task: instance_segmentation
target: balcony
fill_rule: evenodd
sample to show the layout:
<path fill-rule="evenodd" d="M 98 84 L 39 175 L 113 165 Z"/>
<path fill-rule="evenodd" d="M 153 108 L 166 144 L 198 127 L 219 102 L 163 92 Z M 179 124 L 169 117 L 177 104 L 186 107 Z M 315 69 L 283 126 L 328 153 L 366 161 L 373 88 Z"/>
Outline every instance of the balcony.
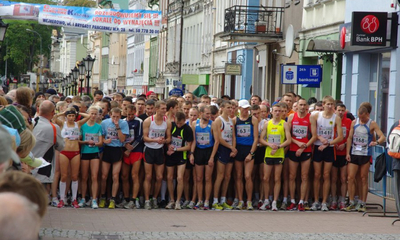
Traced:
<path fill-rule="evenodd" d="M 220 36 L 223 41 L 232 42 L 257 42 L 262 43 L 275 42 L 279 39 L 282 39 L 282 27 L 284 8 L 282 7 L 247 6 L 237 5 L 225 10 L 224 32 Z"/>

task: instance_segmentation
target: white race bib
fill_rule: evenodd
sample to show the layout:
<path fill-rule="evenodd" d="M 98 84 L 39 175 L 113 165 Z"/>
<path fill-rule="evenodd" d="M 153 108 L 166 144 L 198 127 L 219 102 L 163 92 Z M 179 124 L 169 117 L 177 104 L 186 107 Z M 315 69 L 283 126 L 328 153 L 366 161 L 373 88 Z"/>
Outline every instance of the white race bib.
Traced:
<path fill-rule="evenodd" d="M 251 126 L 247 124 L 245 125 L 238 125 L 236 126 L 237 130 L 237 133 L 238 137 L 249 137 L 251 134 Z"/>
<path fill-rule="evenodd" d="M 275 143 L 280 144 L 281 142 L 281 136 L 279 135 L 274 135 L 270 134 L 269 136 L 268 134 L 268 142 L 271 143 Z"/>
<path fill-rule="evenodd" d="M 210 143 L 210 134 L 207 132 L 196 132 L 196 140 L 199 144 L 200 145 L 209 145 Z"/>
<path fill-rule="evenodd" d="M 118 139 L 118 133 L 116 129 L 114 128 L 116 127 L 108 127 L 107 130 L 107 135 L 108 139 L 110 139 L 114 140 Z"/>
<path fill-rule="evenodd" d="M 301 139 L 307 137 L 308 130 L 308 126 L 294 125 L 293 126 L 293 134 L 297 139 Z"/>
<path fill-rule="evenodd" d="M 175 137 L 172 137 L 172 141 L 171 144 L 175 147 L 177 148 L 182 147 L 183 139 Z"/>

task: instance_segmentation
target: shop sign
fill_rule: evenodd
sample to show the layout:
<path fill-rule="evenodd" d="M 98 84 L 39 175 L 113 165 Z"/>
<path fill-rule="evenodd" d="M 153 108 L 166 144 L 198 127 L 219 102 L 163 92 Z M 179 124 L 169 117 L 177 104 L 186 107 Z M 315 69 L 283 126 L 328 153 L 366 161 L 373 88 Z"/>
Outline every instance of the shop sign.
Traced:
<path fill-rule="evenodd" d="M 242 64 L 236 64 L 226 63 L 225 66 L 225 74 L 228 75 L 242 75 Z"/>
<path fill-rule="evenodd" d="M 281 68 L 281 83 L 284 84 L 319 84 L 322 80 L 322 67 L 319 65 L 282 65 Z"/>
<path fill-rule="evenodd" d="M 351 35 L 352 39 L 351 44 L 355 46 L 386 46 L 387 24 L 387 12 L 353 12 L 352 19 L 352 28 L 351 26 L 352 33 Z"/>

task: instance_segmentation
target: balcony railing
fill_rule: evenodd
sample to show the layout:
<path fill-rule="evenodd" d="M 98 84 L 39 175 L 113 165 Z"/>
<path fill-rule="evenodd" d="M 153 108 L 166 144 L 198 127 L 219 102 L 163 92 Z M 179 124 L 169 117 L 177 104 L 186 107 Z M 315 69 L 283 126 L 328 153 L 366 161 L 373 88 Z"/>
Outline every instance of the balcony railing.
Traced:
<path fill-rule="evenodd" d="M 277 36 L 282 36 L 282 25 L 284 9 L 283 7 L 275 7 L 253 6 L 249 6 L 237 5 L 226 9 L 225 12 L 225 17 L 224 32 L 227 33 L 259 34 L 267 34 Z"/>

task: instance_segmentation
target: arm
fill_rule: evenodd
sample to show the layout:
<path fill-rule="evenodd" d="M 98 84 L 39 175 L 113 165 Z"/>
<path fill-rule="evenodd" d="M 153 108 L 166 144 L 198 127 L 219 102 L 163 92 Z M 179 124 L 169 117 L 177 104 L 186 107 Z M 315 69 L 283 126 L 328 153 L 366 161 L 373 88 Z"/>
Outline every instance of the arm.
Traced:
<path fill-rule="evenodd" d="M 279 145 L 279 148 L 283 148 L 290 145 L 291 141 L 291 137 L 289 125 L 286 121 L 284 124 L 285 133 L 286 137 L 286 139 L 283 143 Z"/>
<path fill-rule="evenodd" d="M 268 121 L 266 122 L 265 122 L 263 127 L 262 132 L 260 136 L 259 141 L 263 146 L 268 146 L 268 142 L 265 140 L 267 132 Z"/>
<path fill-rule="evenodd" d="M 166 136 L 164 144 L 168 144 L 171 143 L 171 139 L 172 123 L 169 121 L 167 121 L 167 125 Z"/>
<path fill-rule="evenodd" d="M 126 136 L 122 131 L 120 124 L 119 126 L 119 121 L 116 123 L 114 123 L 116 127 L 117 132 L 119 141 L 122 143 L 124 143 L 126 138 Z M 127 124 L 126 121 L 125 123 Z"/>
<path fill-rule="evenodd" d="M 191 127 L 193 134 L 194 139 L 191 143 L 191 147 L 190 149 L 191 155 L 190 153 L 189 159 L 191 164 L 194 165 L 194 156 L 193 154 L 195 150 L 196 144 L 196 138 L 195 140 L 196 136 L 195 129 L 196 123 L 197 122 L 193 121 L 192 120 Z"/>
<path fill-rule="evenodd" d="M 329 145 L 334 145 L 340 143 L 343 139 L 343 131 L 341 125 L 342 127 L 342 119 L 338 116 L 336 116 L 335 122 L 336 126 L 337 136 L 334 140 L 329 143 Z"/>
<path fill-rule="evenodd" d="M 247 161 L 251 161 L 251 159 L 253 159 L 255 155 L 255 151 L 257 150 L 258 138 L 258 119 L 257 119 L 253 117 L 252 119 L 253 129 L 253 138 L 254 136 L 252 147 L 250 151 L 246 157 L 245 159 L 246 163 Z"/>
<path fill-rule="evenodd" d="M 349 161 L 351 160 L 350 153 L 351 148 L 352 144 L 353 134 L 354 136 L 354 130 L 355 120 L 353 120 L 351 125 L 350 128 L 349 134 L 347 139 L 346 146 L 346 160 Z"/>
<path fill-rule="evenodd" d="M 78 126 L 80 127 L 90 119 L 90 116 L 88 114 L 84 113 L 80 113 L 80 116 L 81 114 L 84 118 L 82 120 L 78 121 Z"/>
<path fill-rule="evenodd" d="M 214 164 L 214 160 L 216 153 L 218 149 L 219 144 L 219 140 L 216 136 L 215 138 L 214 122 L 213 121 L 211 129 L 212 135 L 213 138 L 214 136 L 214 145 L 210 158 L 208 162 L 208 164 L 211 168 Z"/>
<path fill-rule="evenodd" d="M 150 123 L 151 123 L 150 119 L 146 119 L 143 124 L 143 138 L 144 142 L 157 142 L 159 138 L 153 139 L 149 137 Z"/>
<path fill-rule="evenodd" d="M 376 141 L 370 141 L 372 142 L 368 145 L 370 146 L 374 146 L 379 145 L 385 142 L 386 141 L 386 137 L 385 136 L 381 130 L 378 125 L 375 121 L 372 121 L 371 124 L 371 129 L 378 135 L 379 139 Z"/>
<path fill-rule="evenodd" d="M 218 117 L 213 124 L 214 134 L 215 134 L 214 137 L 216 141 L 218 138 L 218 141 L 221 145 L 226 147 L 232 150 L 233 150 L 233 146 L 232 146 L 225 141 L 222 137 L 221 128 L 221 121 Z"/>

